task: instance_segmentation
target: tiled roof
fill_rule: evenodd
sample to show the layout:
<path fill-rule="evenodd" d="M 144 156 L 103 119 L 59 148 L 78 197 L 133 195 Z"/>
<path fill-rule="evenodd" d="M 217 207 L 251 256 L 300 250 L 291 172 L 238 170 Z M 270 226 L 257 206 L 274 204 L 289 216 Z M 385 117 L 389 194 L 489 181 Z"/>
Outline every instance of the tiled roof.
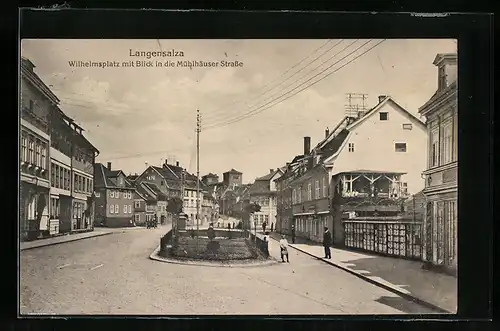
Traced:
<path fill-rule="evenodd" d="M 142 184 L 137 185 L 136 189 L 140 194 L 144 196 L 145 200 L 149 202 L 156 201 L 155 196 L 150 193 L 143 185 L 145 183 L 140 183 Z"/>
<path fill-rule="evenodd" d="M 229 173 L 242 174 L 242 173 L 238 171 L 233 168 L 232 169 L 224 173 Z"/>
<path fill-rule="evenodd" d="M 94 173 L 95 179 L 94 185 L 97 187 L 118 187 L 116 180 L 117 175 L 121 172 L 124 173 L 120 170 L 111 171 L 101 163 L 95 163 L 94 168 Z M 124 183 L 125 183 L 124 187 L 119 188 L 134 188 L 132 184 L 125 179 Z"/>
<path fill-rule="evenodd" d="M 158 187 L 158 186 L 152 183 L 143 182 L 142 185 L 143 185 L 155 194 L 156 198 L 160 200 L 166 200 L 167 198 L 167 197 Z"/>

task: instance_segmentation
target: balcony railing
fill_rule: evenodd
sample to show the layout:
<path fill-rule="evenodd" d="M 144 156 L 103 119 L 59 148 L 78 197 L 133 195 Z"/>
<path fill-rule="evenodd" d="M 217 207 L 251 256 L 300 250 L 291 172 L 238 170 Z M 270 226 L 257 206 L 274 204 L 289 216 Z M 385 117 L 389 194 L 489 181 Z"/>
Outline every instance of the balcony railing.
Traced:
<path fill-rule="evenodd" d="M 382 222 L 370 221 L 363 221 L 355 220 L 351 221 L 345 220 L 343 224 L 345 236 L 344 239 L 344 245 L 348 248 L 361 250 L 390 256 L 421 260 L 422 256 L 422 233 L 423 227 L 421 222 L 402 222 L 386 221 Z"/>

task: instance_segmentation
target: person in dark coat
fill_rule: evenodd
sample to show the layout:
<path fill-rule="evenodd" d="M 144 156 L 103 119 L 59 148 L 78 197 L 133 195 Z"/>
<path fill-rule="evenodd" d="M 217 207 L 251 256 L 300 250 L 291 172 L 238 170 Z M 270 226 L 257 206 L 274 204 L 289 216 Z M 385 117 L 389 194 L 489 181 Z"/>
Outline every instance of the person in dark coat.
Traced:
<path fill-rule="evenodd" d="M 271 223 L 270 232 L 273 232 L 274 224 L 275 223 Z"/>
<path fill-rule="evenodd" d="M 325 257 L 323 258 L 331 259 L 331 254 L 330 247 L 332 243 L 332 236 L 327 226 L 323 229 L 325 230 L 323 237 L 323 244 L 325 253 Z"/>
<path fill-rule="evenodd" d="M 267 224 L 264 220 L 264 222 L 262 224 L 263 233 L 265 233 L 266 228 Z"/>
<path fill-rule="evenodd" d="M 295 227 L 296 226 L 292 225 L 291 234 L 292 232 L 292 244 L 295 244 L 295 239 L 296 235 L 295 231 Z"/>

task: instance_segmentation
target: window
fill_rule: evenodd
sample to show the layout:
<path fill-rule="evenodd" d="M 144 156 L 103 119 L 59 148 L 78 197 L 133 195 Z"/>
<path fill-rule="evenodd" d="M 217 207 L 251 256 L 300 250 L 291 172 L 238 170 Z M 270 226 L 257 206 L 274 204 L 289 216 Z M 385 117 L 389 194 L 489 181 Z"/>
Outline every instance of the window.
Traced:
<path fill-rule="evenodd" d="M 442 164 L 446 164 L 451 162 L 452 160 L 453 149 L 452 142 L 452 138 L 453 134 L 452 129 L 452 122 L 448 122 L 443 128 L 443 140 L 442 145 L 443 143 L 442 150 Z"/>
<path fill-rule="evenodd" d="M 28 145 L 29 149 L 28 160 L 29 163 L 34 164 L 35 162 L 34 144 L 34 142 L 32 138 L 29 141 Z"/>
<path fill-rule="evenodd" d="M 110 214 L 112 214 L 116 211 L 114 209 L 114 205 L 110 205 L 109 208 L 110 206 L 110 212 L 109 210 Z"/>
<path fill-rule="evenodd" d="M 51 166 L 51 186 L 54 187 L 55 187 L 55 177 L 56 165 L 52 163 Z"/>
<path fill-rule="evenodd" d="M 128 213 L 132 213 L 132 205 L 128 205 Z"/>
<path fill-rule="evenodd" d="M 32 113 L 34 109 L 34 102 L 33 100 L 29 100 L 29 109 Z"/>
<path fill-rule="evenodd" d="M 395 143 L 395 151 L 398 152 L 405 152 L 407 151 L 406 144 L 407 143 Z"/>
<path fill-rule="evenodd" d="M 129 192 L 128 195 L 128 199 L 132 199 L 132 192 Z"/>
<path fill-rule="evenodd" d="M 110 197 L 113 198 L 114 198 L 114 191 L 111 190 L 110 193 Z"/>
<path fill-rule="evenodd" d="M 66 190 L 70 190 L 71 185 L 70 182 L 71 174 L 70 170 L 66 169 L 65 170 L 65 188 Z"/>
<path fill-rule="evenodd" d="M 43 145 L 41 148 L 41 162 L 40 166 L 42 169 L 46 169 L 46 149 Z"/>
<path fill-rule="evenodd" d="M 299 187 L 298 191 L 298 195 L 297 202 L 300 203 L 302 202 L 302 187 Z"/>
<path fill-rule="evenodd" d="M 354 152 L 354 143 L 349 143 L 348 146 L 348 151 L 350 152 Z"/>
<path fill-rule="evenodd" d="M 40 166 L 41 164 L 41 145 L 37 143 L 36 146 L 36 154 L 35 163 L 34 163 L 36 166 Z"/>
<path fill-rule="evenodd" d="M 100 196 L 100 192 L 94 192 L 95 197 L 99 198 Z"/>
<path fill-rule="evenodd" d="M 412 130 L 412 124 L 410 123 L 404 123 L 406 124 L 402 124 L 403 130 Z"/>
<path fill-rule="evenodd" d="M 315 183 L 315 199 L 319 199 L 320 197 L 320 191 L 319 180 L 316 180 Z"/>
<path fill-rule="evenodd" d="M 323 197 L 327 197 L 327 189 L 326 182 L 326 178 L 324 178 L 322 179 L 323 183 Z"/>
<path fill-rule="evenodd" d="M 140 201 L 136 201 L 134 202 L 134 206 L 137 210 L 137 208 L 140 208 Z"/>
<path fill-rule="evenodd" d="M 126 215 L 127 211 L 127 205 L 123 205 L 123 213 L 125 213 Z"/>
<path fill-rule="evenodd" d="M 455 110 L 453 124 L 453 146 L 452 151 L 453 149 L 452 161 L 457 161 L 458 159 L 458 115 L 456 109 Z"/>
<path fill-rule="evenodd" d="M 441 66 L 438 71 L 438 89 L 442 89 L 446 87 L 446 75 L 444 66 Z"/>
<path fill-rule="evenodd" d="M 136 223 L 140 222 L 140 214 L 136 214 L 135 216 L 134 214 L 134 219 Z"/>
<path fill-rule="evenodd" d="M 388 119 L 388 113 L 386 112 L 380 112 L 379 115 L 380 120 L 383 121 L 387 121 Z"/>
<path fill-rule="evenodd" d="M 431 152 L 430 159 L 430 165 L 431 167 L 438 166 L 439 164 L 439 132 L 438 130 L 434 130 L 431 134 L 430 138 L 431 140 L 430 145 L 431 143 L 430 154 Z"/>
<path fill-rule="evenodd" d="M 312 184 L 310 183 L 308 183 L 308 196 L 307 194 L 308 200 L 312 200 Z"/>
<path fill-rule="evenodd" d="M 22 163 L 27 161 L 27 138 L 23 136 L 21 139 L 21 155 L 20 155 Z"/>
<path fill-rule="evenodd" d="M 51 198 L 50 213 L 50 218 L 53 219 L 58 219 L 59 215 L 59 199 L 55 198 Z"/>
<path fill-rule="evenodd" d="M 402 193 L 405 195 L 409 194 L 408 193 L 408 187 L 407 182 L 403 182 L 402 185 Z"/>

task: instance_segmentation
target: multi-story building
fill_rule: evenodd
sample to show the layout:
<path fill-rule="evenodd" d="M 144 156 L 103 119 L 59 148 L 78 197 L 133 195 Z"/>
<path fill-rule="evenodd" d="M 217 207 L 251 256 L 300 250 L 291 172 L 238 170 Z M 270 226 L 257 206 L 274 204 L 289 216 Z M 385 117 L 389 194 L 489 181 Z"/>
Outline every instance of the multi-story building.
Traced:
<path fill-rule="evenodd" d="M 408 195 L 420 191 L 424 185 L 421 174 L 425 166 L 425 143 L 427 136 L 425 124 L 388 96 L 380 96 L 378 104 L 367 112 L 347 115 L 332 131 L 326 130 L 324 139 L 310 151 L 310 137 L 304 138 L 304 156 L 297 162 L 292 175 L 293 179 L 289 185 L 292 189 L 293 216 L 297 234 L 316 240 L 320 240 L 324 225 L 333 230 L 334 242 L 340 245 L 344 244 L 344 231 L 342 221 L 347 214 L 351 218 L 367 216 L 380 217 L 394 216 L 401 212 L 402 200 Z"/>
<path fill-rule="evenodd" d="M 252 225 L 259 227 L 265 222 L 269 229 L 272 224 L 274 229 L 276 225 L 277 215 L 277 192 L 275 180 L 283 175 L 285 169 L 279 168 L 277 169 L 270 169 L 269 173 L 256 179 L 249 189 L 250 203 L 255 203 L 262 207 L 260 211 L 253 214 L 251 219 Z"/>
<path fill-rule="evenodd" d="M 51 172 L 50 206 L 51 214 L 51 229 L 58 228 L 60 233 L 90 230 L 94 227 L 94 203 L 93 198 L 94 164 L 98 151 L 82 134 L 82 128 L 75 124 L 73 120 L 67 116 L 59 108 L 51 112 L 51 145 L 50 150 Z"/>
<path fill-rule="evenodd" d="M 182 168 L 180 168 L 178 161 L 175 166 L 168 164 L 168 160 L 165 160 L 164 164 L 160 167 L 156 166 L 150 166 L 141 174 L 135 179 L 136 186 L 142 183 L 147 183 L 151 190 L 158 196 L 160 191 L 162 199 L 157 202 L 157 213 L 158 221 L 162 224 L 172 221 L 173 215 L 167 211 L 166 206 L 164 206 L 171 197 L 181 197 L 181 180 Z M 163 200 L 164 196 L 166 201 Z"/>
<path fill-rule="evenodd" d="M 139 193 L 137 189 L 136 188 L 133 195 L 134 199 L 133 212 L 133 221 L 136 226 L 142 226 L 146 224 L 147 219 L 146 215 L 147 197 L 140 193 Z"/>
<path fill-rule="evenodd" d="M 234 169 L 232 169 L 222 174 L 224 175 L 223 176 L 223 183 L 226 187 L 230 187 L 241 186 L 242 184 L 242 173 Z"/>
<path fill-rule="evenodd" d="M 458 222 L 457 201 L 458 179 L 458 123 L 457 86 L 457 54 L 438 54 L 433 62 L 438 70 L 438 87 L 436 92 L 419 110 L 420 114 L 427 118 L 428 146 L 427 168 L 424 172 L 425 179 L 425 188 L 423 192 L 426 198 L 426 213 L 424 231 L 424 250 L 423 254 L 424 260 L 434 265 L 441 266 L 448 270 L 456 273 L 457 265 L 457 228 Z"/>
<path fill-rule="evenodd" d="M 50 142 L 49 116 L 52 110 L 57 107 L 59 100 L 42 81 L 34 71 L 34 64 L 29 60 L 22 57 L 21 66 L 20 97 L 20 183 L 19 191 L 20 202 L 20 236 L 22 240 L 27 238 L 34 239 L 43 231 L 50 231 L 49 214 L 50 205 L 49 195 L 50 185 L 50 158 L 49 154 Z"/>
<path fill-rule="evenodd" d="M 168 204 L 167 200 L 167 196 L 163 193 L 153 184 L 145 182 L 141 183 L 136 182 L 135 185 L 136 190 L 144 199 L 145 203 L 145 207 L 140 206 L 140 210 L 144 209 L 144 213 L 141 217 L 140 224 L 145 224 L 146 222 L 153 221 L 155 216 L 161 223 L 162 215 L 164 220 L 166 216 L 166 209 Z"/>
<path fill-rule="evenodd" d="M 100 163 L 95 163 L 95 181 L 94 185 L 95 189 L 95 214 L 96 224 L 108 227 L 122 227 L 133 226 L 133 214 L 134 196 L 135 188 L 127 181 L 124 173 L 120 170 L 112 170 L 111 166 L 111 162 L 108 162 L 107 167 Z"/>

